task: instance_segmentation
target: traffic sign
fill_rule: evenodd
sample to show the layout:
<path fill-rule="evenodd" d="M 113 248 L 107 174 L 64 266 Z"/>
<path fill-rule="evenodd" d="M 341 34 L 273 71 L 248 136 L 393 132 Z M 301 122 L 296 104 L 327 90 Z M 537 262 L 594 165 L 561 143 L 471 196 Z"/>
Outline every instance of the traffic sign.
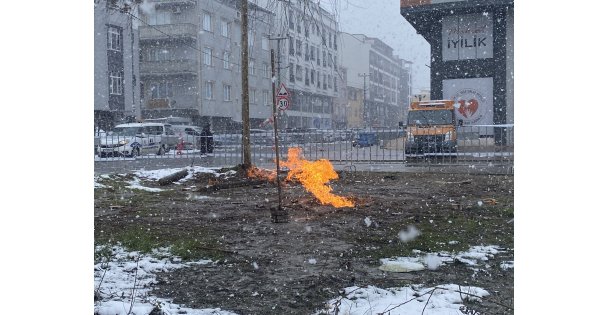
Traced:
<path fill-rule="evenodd" d="M 285 97 L 279 97 L 281 98 L 277 98 L 277 108 L 282 111 L 286 110 L 289 108 L 290 104 L 289 99 Z"/>
<path fill-rule="evenodd" d="M 289 91 L 287 89 L 284 84 L 285 83 L 281 83 L 280 87 L 277 93 L 277 98 L 288 98 L 290 95 Z"/>

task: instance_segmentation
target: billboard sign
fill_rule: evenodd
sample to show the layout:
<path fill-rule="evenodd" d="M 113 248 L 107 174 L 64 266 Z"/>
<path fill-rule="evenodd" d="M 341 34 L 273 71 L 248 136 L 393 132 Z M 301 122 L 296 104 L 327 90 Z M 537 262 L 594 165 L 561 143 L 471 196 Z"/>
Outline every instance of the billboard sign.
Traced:
<path fill-rule="evenodd" d="M 459 60 L 493 58 L 493 24 L 492 13 L 485 12 L 485 13 L 445 16 L 442 21 L 442 55 L 444 61 Z"/>
<path fill-rule="evenodd" d="M 493 77 L 486 78 L 454 79 L 443 80 L 443 99 L 455 100 L 456 112 L 456 120 L 462 120 L 464 125 L 493 125 Z"/>

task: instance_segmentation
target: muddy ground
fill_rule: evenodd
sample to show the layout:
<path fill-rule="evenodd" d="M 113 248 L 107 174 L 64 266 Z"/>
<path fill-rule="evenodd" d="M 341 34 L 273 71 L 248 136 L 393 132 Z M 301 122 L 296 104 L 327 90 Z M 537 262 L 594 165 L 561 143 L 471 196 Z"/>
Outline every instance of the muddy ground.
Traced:
<path fill-rule="evenodd" d="M 219 308 L 242 314 L 310 314 L 323 308 L 326 301 L 340 296 L 342 287 L 373 285 L 384 288 L 421 284 L 427 287 L 450 283 L 481 287 L 491 293 L 480 302 L 465 302 L 470 314 L 513 314 L 514 279 L 513 268 L 501 269 L 500 262 L 513 261 L 513 175 L 407 173 L 341 172 L 340 179 L 331 183 L 335 193 L 355 199 L 356 207 L 339 209 L 321 205 L 297 183 L 287 183 L 283 189 L 283 204 L 289 215 L 288 223 L 271 223 L 271 207 L 276 205 L 276 185 L 255 181 L 244 186 L 213 191 L 205 187 L 229 182 L 244 183 L 244 177 L 240 169 L 235 175 L 218 177 L 208 174 L 199 174 L 185 183 L 162 186 L 167 191 L 151 192 L 130 190 L 121 186 L 118 181 L 105 183 L 111 188 L 95 189 L 95 244 L 119 241 L 134 250 L 148 250 L 154 247 L 172 245 L 175 253 L 186 259 L 210 258 L 218 262 L 210 265 L 197 265 L 158 275 L 159 282 L 152 293 L 192 308 Z M 379 270 L 380 258 L 412 255 L 414 249 L 429 252 L 447 251 L 458 252 L 477 245 L 497 245 L 504 249 L 477 271 L 462 263 L 449 264 L 433 271 L 427 270 L 409 273 L 389 273 Z M 398 232 L 414 225 L 422 234 L 414 240 L 406 243 L 399 241 Z M 144 183 L 148 187 L 160 186 L 155 182 Z"/>

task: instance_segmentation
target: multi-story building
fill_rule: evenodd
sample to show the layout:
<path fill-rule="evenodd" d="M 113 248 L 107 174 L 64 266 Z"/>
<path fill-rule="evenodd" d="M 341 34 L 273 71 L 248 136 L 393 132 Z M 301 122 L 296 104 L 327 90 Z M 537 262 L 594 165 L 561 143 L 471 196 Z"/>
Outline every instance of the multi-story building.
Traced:
<path fill-rule="evenodd" d="M 397 125 L 404 112 L 403 103 L 399 101 L 400 91 L 403 87 L 400 82 L 404 71 L 404 63 L 398 57 L 393 55 L 393 49 L 379 39 L 370 37 L 360 34 L 351 34 L 341 32 L 339 38 L 341 51 L 348 51 L 349 53 L 340 55 L 341 59 L 340 64 L 348 68 L 347 79 L 347 85 L 353 87 L 364 89 L 364 100 L 363 119 L 365 127 L 392 127 Z"/>
<path fill-rule="evenodd" d="M 96 128 L 107 130 L 119 122 L 133 120 L 140 115 L 139 109 L 140 91 L 138 87 L 139 82 L 138 43 L 137 31 L 134 27 L 132 18 L 130 14 L 136 9 L 125 5 L 124 1 L 112 1 L 100 0 L 95 2 L 94 8 L 94 123 Z"/>
<path fill-rule="evenodd" d="M 279 69 L 277 77 L 279 82 L 285 84 L 291 95 L 291 105 L 280 117 L 280 126 L 294 128 L 314 128 L 327 129 L 332 128 L 332 112 L 333 98 L 337 97 L 338 91 L 337 83 L 339 79 L 338 64 L 339 47 L 338 42 L 338 27 L 335 16 L 321 7 L 318 3 L 306 0 L 293 0 L 291 1 L 265 1 L 268 8 L 275 13 L 275 28 L 272 34 L 277 46 L 277 58 Z"/>
<path fill-rule="evenodd" d="M 466 125 L 501 125 L 514 123 L 514 0 L 400 0 L 400 14 L 430 43 L 431 55 L 431 85 L 430 98 L 435 99 L 453 99 L 460 105 L 455 117 Z M 497 144 L 512 140 L 506 129 L 497 127 L 492 129 L 485 128 L 483 131 L 493 136 Z"/>
<path fill-rule="evenodd" d="M 210 123 L 215 130 L 239 128 L 242 122 L 241 45 L 241 18 L 240 1 L 232 0 L 149 0 L 153 5 L 149 8 L 140 6 L 141 17 L 144 22 L 139 28 L 141 52 L 141 72 L 142 114 L 143 118 L 156 118 L 172 116 L 191 118 L 194 124 L 200 125 Z M 270 43 L 268 39 L 274 20 L 272 13 L 250 2 L 248 7 L 249 25 L 249 110 L 252 127 L 271 116 L 272 108 L 272 100 L 270 74 Z"/>
<path fill-rule="evenodd" d="M 347 127 L 347 116 L 348 94 L 348 89 L 346 84 L 347 70 L 345 67 L 339 66 L 339 76 L 337 82 L 338 96 L 333 99 L 332 126 L 335 129 L 343 129 Z"/>
<path fill-rule="evenodd" d="M 360 128 L 364 127 L 364 91 L 362 87 L 347 86 L 347 95 L 346 112 L 347 128 Z"/>

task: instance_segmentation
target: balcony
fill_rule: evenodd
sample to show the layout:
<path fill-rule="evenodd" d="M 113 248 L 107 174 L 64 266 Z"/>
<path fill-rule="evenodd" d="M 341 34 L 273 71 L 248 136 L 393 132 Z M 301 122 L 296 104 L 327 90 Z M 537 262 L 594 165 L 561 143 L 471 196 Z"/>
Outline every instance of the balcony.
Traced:
<path fill-rule="evenodd" d="M 140 41 L 157 40 L 172 40 L 187 39 L 196 40 L 198 34 L 197 29 L 195 24 L 187 23 L 183 23 L 181 24 L 169 24 L 165 25 L 143 26 L 139 26 L 140 36 Z"/>
<path fill-rule="evenodd" d="M 140 72 L 142 76 L 155 76 L 178 75 L 197 75 L 197 62 L 194 60 L 174 60 L 170 61 L 142 62 L 140 64 Z"/>

